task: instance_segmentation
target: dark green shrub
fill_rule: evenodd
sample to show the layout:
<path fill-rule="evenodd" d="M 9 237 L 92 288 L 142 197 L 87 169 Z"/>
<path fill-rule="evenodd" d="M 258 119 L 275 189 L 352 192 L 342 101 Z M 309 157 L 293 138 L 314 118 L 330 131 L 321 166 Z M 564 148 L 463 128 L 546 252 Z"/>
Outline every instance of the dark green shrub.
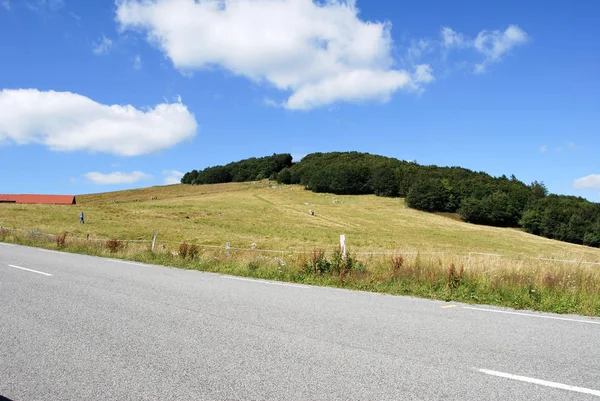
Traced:
<path fill-rule="evenodd" d="M 441 180 L 431 179 L 426 179 L 419 182 L 412 186 L 407 195 L 406 200 L 409 207 L 420 210 L 429 212 L 438 211 L 445 211 L 445 206 L 449 200 L 449 195 Z"/>
<path fill-rule="evenodd" d="M 292 182 L 292 176 L 289 168 L 285 168 L 279 172 L 277 176 L 277 182 L 280 184 L 291 184 Z"/>

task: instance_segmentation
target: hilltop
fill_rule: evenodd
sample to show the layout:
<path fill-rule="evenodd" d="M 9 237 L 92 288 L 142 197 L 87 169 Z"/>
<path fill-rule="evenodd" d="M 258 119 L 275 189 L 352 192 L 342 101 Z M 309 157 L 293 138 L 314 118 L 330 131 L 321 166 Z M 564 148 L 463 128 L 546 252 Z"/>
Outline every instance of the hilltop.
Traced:
<path fill-rule="evenodd" d="M 530 184 L 525 184 L 514 176 L 494 177 L 484 172 L 476 172 L 465 168 L 429 166 L 382 156 L 356 152 L 311 153 L 295 164 L 290 154 L 275 154 L 267 157 L 247 159 L 221 166 L 210 167 L 200 171 L 194 170 L 185 174 L 180 182 L 187 184 L 206 184 L 253 181 L 269 177 L 281 184 L 300 184 L 313 192 L 346 195 L 372 194 L 383 197 L 401 197 L 406 199 L 406 205 L 422 211 L 456 213 L 466 222 L 501 227 L 519 227 L 530 233 L 558 240 L 600 248 L 600 205 L 579 197 L 549 194 L 543 182 L 534 181 Z"/>

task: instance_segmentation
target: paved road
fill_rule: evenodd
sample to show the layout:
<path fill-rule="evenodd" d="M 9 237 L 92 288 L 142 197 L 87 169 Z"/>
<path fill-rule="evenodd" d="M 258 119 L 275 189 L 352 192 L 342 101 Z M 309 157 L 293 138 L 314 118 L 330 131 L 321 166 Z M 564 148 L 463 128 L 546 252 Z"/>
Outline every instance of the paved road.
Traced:
<path fill-rule="evenodd" d="M 515 311 L 351 291 L 242 279 L 219 275 L 52 252 L 0 243 L 0 394 L 14 401 L 27 400 L 577 400 L 600 399 L 600 319 Z"/>

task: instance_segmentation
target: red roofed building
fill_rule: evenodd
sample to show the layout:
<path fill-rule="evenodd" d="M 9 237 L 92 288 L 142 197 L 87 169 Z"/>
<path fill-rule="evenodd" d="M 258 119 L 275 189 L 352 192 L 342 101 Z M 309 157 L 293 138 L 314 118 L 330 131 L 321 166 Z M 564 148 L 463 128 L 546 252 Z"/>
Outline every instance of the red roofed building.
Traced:
<path fill-rule="evenodd" d="M 34 204 L 51 204 L 72 205 L 76 204 L 76 197 L 71 195 L 20 195 L 0 194 L 0 203 Z"/>

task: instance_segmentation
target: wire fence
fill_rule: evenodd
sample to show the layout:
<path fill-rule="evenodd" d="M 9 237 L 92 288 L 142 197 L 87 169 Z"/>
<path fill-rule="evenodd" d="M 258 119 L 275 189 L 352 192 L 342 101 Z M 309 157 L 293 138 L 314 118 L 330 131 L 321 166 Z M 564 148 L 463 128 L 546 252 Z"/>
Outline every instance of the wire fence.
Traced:
<path fill-rule="evenodd" d="M 469 252 L 434 252 L 406 251 L 396 250 L 398 251 L 353 252 L 352 255 L 357 256 L 404 256 L 408 255 L 417 256 L 421 255 L 440 256 L 450 256 L 463 257 L 467 260 L 467 264 L 470 265 L 474 257 L 481 256 L 517 260 L 540 261 L 551 263 L 562 263 L 584 265 L 600 266 L 600 261 L 595 261 L 564 259 L 545 258 L 541 257 L 535 258 L 519 256 L 489 253 L 473 251 Z M 254 247 L 249 248 L 239 247 L 234 247 L 227 243 L 224 245 L 212 245 L 189 242 L 185 241 L 189 246 L 194 245 L 200 248 L 223 250 L 228 253 L 234 251 L 273 254 L 278 254 L 282 256 L 294 254 L 299 255 L 312 255 L 316 250 L 284 250 L 262 249 Z M 81 241 L 98 242 L 105 243 L 111 240 L 116 240 L 122 243 L 145 244 L 151 245 L 153 249 L 156 241 L 156 233 L 154 239 L 142 240 L 106 238 L 94 238 L 88 235 L 85 237 L 69 236 L 69 238 Z M 42 232 L 38 230 L 28 230 L 4 227 L 0 226 L 0 230 L 24 233 L 28 235 L 41 236 L 54 240 L 58 234 L 51 234 Z M 177 246 L 181 245 L 184 241 L 169 241 L 159 241 L 159 247 L 164 247 L 168 244 Z M 328 256 L 335 252 L 322 252 Z"/>

